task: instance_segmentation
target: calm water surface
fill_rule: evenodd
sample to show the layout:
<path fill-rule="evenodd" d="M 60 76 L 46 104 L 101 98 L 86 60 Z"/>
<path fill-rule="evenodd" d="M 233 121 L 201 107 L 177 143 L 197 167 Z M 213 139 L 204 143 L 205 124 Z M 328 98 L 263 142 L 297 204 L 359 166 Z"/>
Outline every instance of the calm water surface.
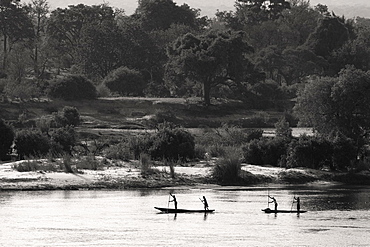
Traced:
<path fill-rule="evenodd" d="M 167 207 L 169 190 L 100 191 L 53 191 L 31 192 L 0 192 L 0 246 L 370 246 L 370 188 L 362 187 L 349 187 L 326 185 L 315 186 L 290 187 L 263 187 L 207 189 L 193 189 L 173 190 L 177 197 L 179 208 L 197 209 L 202 207 L 199 197 L 206 196 L 211 208 L 217 209 L 214 214 L 160 214 L 153 207 Z M 265 214 L 260 210 L 267 207 L 267 194 L 273 195 L 277 199 L 280 209 L 291 209 L 293 196 L 301 196 L 301 209 L 309 211 L 303 214 Z"/>

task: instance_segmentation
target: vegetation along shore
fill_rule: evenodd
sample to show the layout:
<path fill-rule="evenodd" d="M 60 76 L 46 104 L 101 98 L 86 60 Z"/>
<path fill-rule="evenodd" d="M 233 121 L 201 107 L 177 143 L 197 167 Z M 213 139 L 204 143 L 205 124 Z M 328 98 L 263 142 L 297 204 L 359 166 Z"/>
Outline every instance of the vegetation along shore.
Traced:
<path fill-rule="evenodd" d="M 355 184 L 370 184 L 369 138 L 370 124 L 370 20 L 360 17 L 349 19 L 338 16 L 325 5 L 310 6 L 310 1 L 269 1 L 251 1 L 237 0 L 234 11 L 215 13 L 215 17 L 200 16 L 199 11 L 185 4 L 179 6 L 171 0 L 139 1 L 137 10 L 131 15 L 106 4 L 90 6 L 82 4 L 51 10 L 46 0 L 35 0 L 27 4 L 14 1 L 3 2 L 0 17 L 2 44 L 0 79 L 0 190 L 158 188 L 172 186 L 202 186 L 249 185 L 271 183 L 299 183 L 328 182 Z M 304 128 L 302 133 L 295 131 Z"/>

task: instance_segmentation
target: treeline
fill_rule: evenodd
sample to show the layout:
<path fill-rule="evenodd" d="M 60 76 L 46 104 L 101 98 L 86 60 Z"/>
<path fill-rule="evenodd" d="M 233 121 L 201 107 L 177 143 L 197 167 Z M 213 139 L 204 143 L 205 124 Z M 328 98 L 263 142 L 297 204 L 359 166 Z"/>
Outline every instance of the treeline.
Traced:
<path fill-rule="evenodd" d="M 297 89 L 314 75 L 334 77 L 348 64 L 365 71 L 370 70 L 369 47 L 370 21 L 364 18 L 346 19 L 329 12 L 327 6 L 319 5 L 312 7 L 306 0 L 280 1 L 251 1 L 237 0 L 234 11 L 216 13 L 214 18 L 200 17 L 200 11 L 185 4 L 179 6 L 171 0 L 140 0 L 134 14 L 128 15 L 121 9 L 117 9 L 106 4 L 90 6 L 81 4 L 50 10 L 47 0 L 34 0 L 27 4 L 22 4 L 18 1 L 8 1 L 1 4 L 0 22 L 3 40 L 0 89 L 6 97 L 24 99 L 47 95 L 56 78 L 63 78 L 67 75 L 82 75 L 91 81 L 100 96 L 115 95 L 150 96 L 203 96 L 207 106 L 212 98 L 236 98 L 255 108 L 285 108 L 288 101 L 296 96 Z M 54 93 L 53 97 L 65 97 Z"/>
<path fill-rule="evenodd" d="M 336 137 L 351 143 L 350 163 L 357 163 L 366 156 L 370 127 L 370 39 L 370 20 L 362 18 L 350 19 L 334 15 L 325 5 L 310 6 L 309 1 L 301 0 L 283 1 L 237 0 L 233 12 L 217 12 L 214 18 L 201 17 L 199 11 L 185 4 L 179 6 L 171 0 L 141 0 L 134 14 L 127 16 L 123 11 L 104 4 L 95 6 L 77 5 L 62 9 L 50 10 L 46 0 L 35 0 L 24 6 L 18 1 L 1 2 L 0 20 L 2 41 L 0 90 L 4 99 L 15 98 L 26 100 L 35 97 L 46 96 L 68 100 L 79 99 L 93 99 L 99 96 L 119 95 L 140 96 L 174 97 L 203 96 L 205 105 L 211 104 L 212 97 L 242 100 L 250 108 L 288 110 L 294 105 L 294 114 L 302 124 L 313 127 L 320 141 L 309 140 L 321 150 L 325 150 L 325 140 L 335 143 Z M 269 139 L 249 145 L 248 153 L 257 153 L 258 147 L 269 148 L 264 146 Z M 279 153 L 284 143 L 276 143 L 277 149 L 268 154 Z M 288 156 L 285 160 L 299 160 L 299 156 Z M 345 165 L 332 165 L 341 168 Z M 273 145 L 277 139 L 268 144 Z"/>

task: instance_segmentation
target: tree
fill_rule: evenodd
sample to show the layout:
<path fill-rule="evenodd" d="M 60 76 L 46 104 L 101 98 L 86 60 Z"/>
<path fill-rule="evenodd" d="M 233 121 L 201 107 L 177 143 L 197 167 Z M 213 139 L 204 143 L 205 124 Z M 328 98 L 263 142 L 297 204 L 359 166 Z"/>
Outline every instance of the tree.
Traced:
<path fill-rule="evenodd" d="M 157 39 L 158 37 L 157 33 L 162 31 L 161 30 L 148 32 L 141 28 L 141 24 L 140 21 L 131 16 L 132 17 L 124 17 L 120 19 L 118 25 L 121 33 L 120 48 L 123 51 L 120 58 L 122 66 L 125 66 L 129 68 L 134 68 L 139 71 L 140 71 L 143 76 L 145 81 L 158 84 L 163 83 L 164 64 L 166 63 L 167 59 L 166 53 L 164 47 L 166 45 L 162 38 Z"/>
<path fill-rule="evenodd" d="M 184 78 L 193 82 L 202 84 L 204 101 L 205 105 L 210 105 L 210 93 L 212 88 L 219 84 L 226 83 L 229 79 L 240 84 L 246 77 L 247 72 L 245 69 L 249 63 L 246 54 L 252 52 L 252 48 L 243 40 L 244 32 L 211 32 L 204 35 L 196 36 L 189 34 L 179 38 L 168 50 L 169 61 L 166 66 L 166 79 L 168 84 L 172 84 L 174 88 L 184 83 Z"/>
<path fill-rule="evenodd" d="M 236 5 L 237 10 L 236 14 L 241 22 L 254 24 L 262 22 L 268 20 L 273 20 L 279 18 L 282 14 L 283 10 L 290 9 L 290 5 L 289 1 L 281 0 L 265 1 L 267 0 L 237 0 Z"/>
<path fill-rule="evenodd" d="M 115 23 L 104 22 L 99 25 L 93 24 L 86 24 L 81 31 L 81 44 L 78 49 L 78 61 L 76 61 L 84 74 L 96 76 L 103 78 L 108 75 L 108 73 L 122 65 L 121 55 L 122 57 L 122 36 Z"/>
<path fill-rule="evenodd" d="M 15 135 L 13 130 L 9 125 L 5 123 L 3 119 L 0 119 L 0 137 L 1 135 L 0 142 L 0 160 L 3 160 L 8 159 L 8 155 L 9 155 L 14 138 Z"/>
<path fill-rule="evenodd" d="M 330 58 L 330 63 L 333 70 L 336 74 L 338 72 L 348 64 L 354 65 L 358 69 L 364 70 L 365 71 L 370 70 L 370 59 L 369 61 L 370 53 L 370 41 L 368 37 L 370 37 L 370 21 L 366 21 L 366 19 L 358 18 L 357 17 L 355 25 L 355 37 L 350 39 L 341 47 L 333 52 Z"/>
<path fill-rule="evenodd" d="M 305 46 L 312 50 L 316 55 L 321 56 L 327 59 L 331 53 L 333 51 L 341 47 L 349 38 L 349 31 L 344 22 L 344 20 L 335 16 L 333 17 L 327 17 L 320 19 L 316 29 L 308 38 L 305 43 Z"/>
<path fill-rule="evenodd" d="M 33 39 L 33 28 L 32 23 L 30 19 L 27 14 L 27 8 L 20 5 L 20 0 L 6 0 L 0 2 L 0 26 L 1 34 L 3 38 L 3 61 L 2 68 L 5 70 L 7 67 L 7 56 L 11 48 L 11 45 L 21 40 L 27 39 Z"/>
<path fill-rule="evenodd" d="M 317 78 L 310 81 L 298 95 L 296 104 L 294 109 L 300 121 L 308 126 L 312 126 L 321 134 L 328 135 L 334 132 L 342 133 L 344 136 L 353 140 L 359 152 L 368 140 L 368 136 L 370 129 L 370 110 L 368 106 L 370 103 L 370 71 L 364 71 L 356 69 L 352 66 L 348 66 L 340 72 L 338 77 L 329 77 Z"/>
<path fill-rule="evenodd" d="M 45 45 L 46 41 L 46 36 L 45 38 L 46 32 L 47 22 L 49 11 L 49 5 L 47 0 L 33 0 L 28 4 L 29 11 L 29 15 L 33 23 L 34 31 L 34 37 L 33 53 L 31 57 L 34 63 L 34 72 L 36 76 L 40 76 L 43 74 L 45 66 L 47 59 L 43 57 L 43 61 L 40 61 L 40 53 L 43 49 Z M 40 64 L 43 69 L 40 73 Z"/>
<path fill-rule="evenodd" d="M 279 71 L 282 76 L 287 84 L 289 85 L 300 82 L 304 77 L 311 75 L 322 75 L 324 72 L 324 68 L 328 66 L 326 60 L 322 57 L 317 55 L 309 49 L 304 46 L 300 46 L 296 48 L 287 48 L 282 52 L 283 62 Z"/>
<path fill-rule="evenodd" d="M 60 59 L 66 56 L 70 61 L 74 62 L 78 61 L 80 55 L 80 47 L 82 46 L 83 30 L 87 25 L 94 25 L 99 26 L 103 23 L 115 23 L 115 17 L 114 12 L 111 7 L 110 7 L 105 4 L 89 6 L 82 4 L 77 5 L 71 5 L 67 8 L 63 9 L 59 8 L 51 12 L 50 18 L 49 19 L 47 33 L 51 39 L 50 43 L 52 47 L 58 55 L 57 58 Z"/>
<path fill-rule="evenodd" d="M 165 30 L 169 28 L 172 24 L 183 24 L 194 28 L 201 24 L 198 20 L 200 10 L 192 9 L 186 4 L 178 6 L 171 0 L 140 0 L 139 5 L 134 15 L 139 19 L 142 24 L 142 28 L 147 31 L 158 30 Z"/>

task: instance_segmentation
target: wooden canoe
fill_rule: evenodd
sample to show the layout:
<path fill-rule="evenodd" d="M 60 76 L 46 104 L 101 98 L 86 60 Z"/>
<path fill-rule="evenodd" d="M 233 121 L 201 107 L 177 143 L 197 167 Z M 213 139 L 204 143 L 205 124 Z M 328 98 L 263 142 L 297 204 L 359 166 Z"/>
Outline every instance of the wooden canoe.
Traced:
<path fill-rule="evenodd" d="M 215 211 L 214 209 L 204 210 L 197 210 L 183 209 L 179 209 L 169 208 L 153 207 L 158 210 L 159 210 L 164 213 L 211 213 Z"/>
<path fill-rule="evenodd" d="M 264 211 L 266 213 L 304 213 L 308 211 L 302 210 L 299 211 L 295 210 L 273 210 L 269 208 L 265 208 L 267 209 L 262 209 L 262 211 Z"/>

